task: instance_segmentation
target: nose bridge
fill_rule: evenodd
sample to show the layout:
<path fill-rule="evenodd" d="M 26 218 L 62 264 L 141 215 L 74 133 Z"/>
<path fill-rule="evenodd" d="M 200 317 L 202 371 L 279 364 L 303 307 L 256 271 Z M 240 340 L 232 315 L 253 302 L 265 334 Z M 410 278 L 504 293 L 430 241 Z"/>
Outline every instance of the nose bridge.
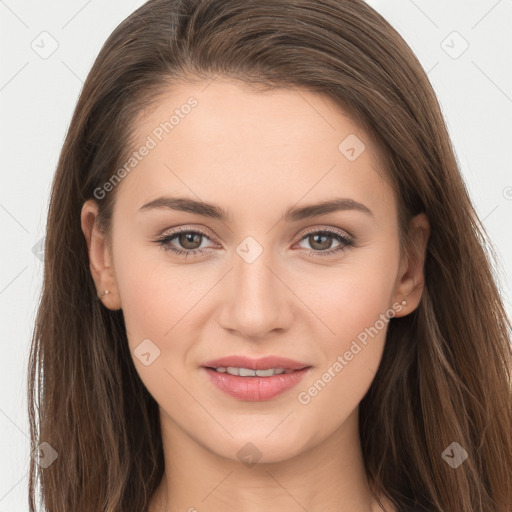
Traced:
<path fill-rule="evenodd" d="M 290 315 L 285 312 L 289 306 L 285 288 L 275 275 L 278 271 L 272 247 L 265 247 L 253 237 L 247 237 L 237 247 L 234 256 L 230 290 L 228 298 L 226 296 L 223 326 L 227 328 L 237 330 L 241 334 L 247 337 L 263 337 L 267 332 L 280 328 L 287 328 L 286 322 Z"/>

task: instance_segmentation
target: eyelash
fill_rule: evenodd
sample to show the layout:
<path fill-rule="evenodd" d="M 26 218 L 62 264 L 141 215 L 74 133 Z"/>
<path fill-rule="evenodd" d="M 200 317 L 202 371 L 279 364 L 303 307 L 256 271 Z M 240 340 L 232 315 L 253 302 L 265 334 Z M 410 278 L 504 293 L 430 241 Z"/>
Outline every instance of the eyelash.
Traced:
<path fill-rule="evenodd" d="M 202 236 L 208 239 L 210 239 L 207 234 L 201 231 L 184 228 L 179 228 L 167 235 L 154 241 L 166 251 L 170 251 L 178 256 L 192 257 L 201 255 L 207 252 L 207 249 L 184 250 L 175 248 L 168 244 L 181 233 L 196 234 Z M 316 256 L 327 256 L 344 251 L 348 248 L 355 246 L 355 242 L 351 239 L 343 235 L 338 232 L 327 229 L 323 229 L 321 230 L 312 230 L 305 233 L 299 241 L 300 242 L 312 234 L 326 235 L 331 237 L 340 242 L 340 245 L 335 248 L 324 251 L 316 250 L 311 250 L 310 253 Z"/>

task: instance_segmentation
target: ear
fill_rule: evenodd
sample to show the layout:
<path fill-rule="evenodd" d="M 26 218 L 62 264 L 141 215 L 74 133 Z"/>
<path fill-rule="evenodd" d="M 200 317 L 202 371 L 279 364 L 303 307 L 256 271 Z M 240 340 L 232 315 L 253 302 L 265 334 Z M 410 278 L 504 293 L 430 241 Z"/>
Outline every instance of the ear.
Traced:
<path fill-rule="evenodd" d="M 430 234 L 430 225 L 427 216 L 423 213 L 412 218 L 409 224 L 409 246 L 400 265 L 400 269 L 396 281 L 394 302 L 401 305 L 400 311 L 396 313 L 396 317 L 404 316 L 415 310 L 419 305 L 424 288 L 425 281 L 424 276 L 424 267 L 427 245 Z M 405 305 L 401 302 L 405 300 Z"/>
<path fill-rule="evenodd" d="M 88 250 L 90 271 L 96 286 L 98 297 L 108 309 L 115 310 L 121 309 L 121 303 L 115 278 L 114 269 L 112 265 L 112 257 L 110 248 L 106 234 L 100 229 L 98 221 L 98 205 L 96 201 L 91 199 L 85 202 L 81 211 L 81 225 L 86 241 Z M 109 294 L 104 294 L 105 290 L 109 290 Z"/>

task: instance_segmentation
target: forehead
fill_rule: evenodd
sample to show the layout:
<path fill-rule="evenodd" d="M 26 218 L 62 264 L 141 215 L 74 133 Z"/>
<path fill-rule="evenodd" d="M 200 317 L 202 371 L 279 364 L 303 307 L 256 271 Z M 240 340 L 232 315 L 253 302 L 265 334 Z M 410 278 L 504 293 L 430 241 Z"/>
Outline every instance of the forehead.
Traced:
<path fill-rule="evenodd" d="M 360 126 L 329 97 L 303 89 L 289 88 L 265 90 L 229 81 L 217 80 L 174 85 L 147 110 L 140 115 L 136 123 L 133 150 L 139 153 L 136 164 L 123 181 L 121 189 L 126 189 L 120 196 L 138 208 L 159 193 L 187 194 L 220 203 L 269 208 L 269 200 L 286 203 L 286 207 L 302 198 L 307 202 L 320 198 L 343 195 L 389 209 L 395 207 L 392 191 L 386 180 L 379 149 Z"/>

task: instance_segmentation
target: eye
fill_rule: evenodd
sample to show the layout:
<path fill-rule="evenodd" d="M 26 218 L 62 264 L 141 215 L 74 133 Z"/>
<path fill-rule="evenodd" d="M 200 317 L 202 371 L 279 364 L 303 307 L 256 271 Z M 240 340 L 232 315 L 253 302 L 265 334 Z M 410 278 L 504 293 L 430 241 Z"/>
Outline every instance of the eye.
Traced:
<path fill-rule="evenodd" d="M 185 228 L 178 228 L 177 230 L 167 235 L 156 240 L 156 243 L 164 248 L 164 250 L 169 251 L 177 255 L 186 257 L 190 255 L 194 256 L 203 254 L 208 252 L 205 248 L 201 248 L 201 239 L 209 239 L 206 234 L 201 231 L 197 231 Z M 185 250 L 176 247 L 171 244 L 171 242 L 176 239 Z"/>
<path fill-rule="evenodd" d="M 311 231 L 301 238 L 301 242 L 305 240 L 310 244 L 313 249 L 310 253 L 310 255 L 328 256 L 342 251 L 350 247 L 355 246 L 355 242 L 350 238 L 339 232 L 326 229 L 323 230 Z M 337 241 L 338 245 L 333 249 L 331 247 L 333 239 Z"/>
<path fill-rule="evenodd" d="M 209 251 L 205 246 L 201 247 L 203 240 L 211 240 L 205 233 L 199 230 L 193 230 L 189 228 L 177 228 L 176 230 L 156 240 L 155 243 L 164 248 L 165 251 L 169 251 L 179 256 L 199 256 Z M 342 251 L 350 247 L 355 246 L 355 241 L 340 232 L 327 229 L 310 231 L 300 239 L 300 242 L 306 241 L 311 245 L 312 249 L 308 255 L 321 256 L 328 256 Z M 339 244 L 331 248 L 333 240 L 337 241 Z M 181 248 L 172 244 L 175 239 Z"/>

